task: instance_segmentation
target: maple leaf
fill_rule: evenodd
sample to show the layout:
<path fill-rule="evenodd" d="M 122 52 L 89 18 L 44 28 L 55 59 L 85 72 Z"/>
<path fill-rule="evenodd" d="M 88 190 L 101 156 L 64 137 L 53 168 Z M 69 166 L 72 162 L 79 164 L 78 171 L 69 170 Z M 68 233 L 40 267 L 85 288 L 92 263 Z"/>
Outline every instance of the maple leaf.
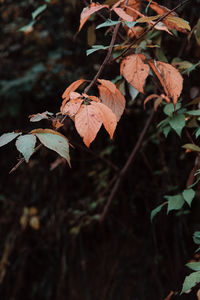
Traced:
<path fill-rule="evenodd" d="M 135 54 L 128 56 L 124 59 L 123 60 L 120 67 L 120 72 L 129 83 L 135 88 L 142 93 L 144 93 L 143 87 L 146 79 L 149 73 L 149 66 L 143 62 L 146 58 L 145 55 L 141 54 Z"/>
<path fill-rule="evenodd" d="M 78 112 L 75 116 L 75 126 L 77 130 L 81 137 L 83 137 L 83 140 L 86 146 L 89 147 L 91 143 L 95 138 L 102 124 L 102 117 L 100 112 L 98 108 L 94 105 L 89 104 L 89 105 L 82 104 Z"/>
<path fill-rule="evenodd" d="M 153 61 L 149 61 L 150 65 L 160 81 L 164 89 L 167 96 L 171 98 L 172 98 L 174 105 L 175 106 L 182 91 L 183 85 L 183 79 L 181 75 L 178 70 L 171 65 L 160 61 L 156 61 L 156 66 Z"/>
<path fill-rule="evenodd" d="M 100 80 L 101 85 L 98 85 L 99 92 L 103 103 L 104 104 L 109 107 L 116 116 L 118 122 L 123 113 L 125 106 L 125 99 L 123 95 L 120 91 L 120 90 L 115 87 L 115 91 L 113 94 L 114 88 L 112 85 L 114 85 L 112 82 L 108 83 L 108 80 Z"/>
<path fill-rule="evenodd" d="M 66 103 L 70 98 L 70 93 L 75 91 L 84 81 L 85 83 L 85 79 L 80 79 L 76 81 L 69 85 L 65 91 L 64 92 L 62 96 L 63 100 L 64 99 L 63 101 L 60 109 L 62 113 L 63 108 Z"/>
<path fill-rule="evenodd" d="M 101 114 L 102 121 L 105 128 L 109 134 L 111 139 L 113 138 L 113 135 L 117 125 L 117 120 L 116 116 L 109 107 L 108 107 L 102 103 L 100 103 L 92 102 L 91 105 L 96 107 L 99 111 Z"/>
<path fill-rule="evenodd" d="M 80 31 L 85 23 L 92 14 L 102 9 L 102 8 L 106 8 L 110 7 L 107 5 L 103 5 L 96 3 L 92 2 L 89 6 L 84 8 L 81 14 L 80 19 L 80 24 L 78 32 L 79 31 Z"/>

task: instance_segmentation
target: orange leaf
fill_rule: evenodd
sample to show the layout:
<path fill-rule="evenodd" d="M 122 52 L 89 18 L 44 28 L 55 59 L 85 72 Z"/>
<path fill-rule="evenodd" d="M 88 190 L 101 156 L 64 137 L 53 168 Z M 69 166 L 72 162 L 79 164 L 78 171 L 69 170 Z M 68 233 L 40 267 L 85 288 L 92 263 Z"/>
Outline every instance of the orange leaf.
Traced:
<path fill-rule="evenodd" d="M 85 82 L 85 79 L 80 79 L 74 82 L 70 85 L 68 87 L 64 92 L 62 96 L 63 100 L 64 99 L 62 103 L 61 107 L 60 111 L 61 109 L 61 112 L 65 104 L 70 98 L 70 93 L 74 91 L 84 82 Z"/>
<path fill-rule="evenodd" d="M 99 98 L 95 96 L 85 94 L 84 92 L 82 95 L 83 97 L 84 95 L 84 97 L 96 102 L 101 102 Z"/>
<path fill-rule="evenodd" d="M 75 115 L 78 111 L 80 108 L 83 101 L 82 99 L 78 98 L 74 99 L 73 99 L 66 103 L 63 108 L 61 112 L 63 113 L 61 114 L 69 115 L 70 117 Z"/>
<path fill-rule="evenodd" d="M 109 89 L 111 93 L 115 93 L 116 89 L 116 88 L 115 84 L 108 80 L 100 79 L 98 79 L 98 82 L 102 83 L 101 84 Z"/>
<path fill-rule="evenodd" d="M 108 107 L 102 103 L 100 103 L 92 102 L 91 105 L 94 106 L 100 111 L 103 124 L 105 128 L 109 134 L 111 139 L 113 138 L 113 135 L 116 128 L 117 122 L 116 116 L 109 107 Z"/>
<path fill-rule="evenodd" d="M 120 71 L 121 73 L 128 82 L 135 88 L 142 93 L 144 93 L 143 87 L 146 79 L 149 73 L 149 66 L 142 61 L 146 58 L 143 54 L 132 54 L 134 55 L 127 56 L 122 62 L 120 67 Z"/>
<path fill-rule="evenodd" d="M 83 104 L 76 115 L 75 116 L 75 126 L 77 130 L 81 137 L 83 137 L 83 140 L 86 146 L 89 147 L 91 143 L 95 138 L 102 124 L 102 117 L 100 111 L 93 105 L 87 105 Z"/>
<path fill-rule="evenodd" d="M 126 6 L 130 7 L 128 8 L 127 9 L 126 7 L 125 12 L 128 14 L 133 17 L 133 21 L 135 21 L 137 18 L 139 14 L 138 15 L 137 10 L 139 13 L 141 5 L 141 0 L 129 0 Z"/>
<path fill-rule="evenodd" d="M 125 99 L 122 93 L 116 87 L 116 89 L 115 93 L 112 93 L 107 87 L 103 85 L 99 85 L 98 87 L 101 99 L 102 99 L 103 104 L 104 104 L 109 107 L 116 116 L 118 122 L 123 113 L 125 106 Z"/>
<path fill-rule="evenodd" d="M 155 60 L 148 60 L 148 62 L 151 68 L 158 78 L 160 82 L 163 87 L 166 94 L 167 96 L 168 94 L 168 90 L 164 81 L 163 80 L 163 79 L 160 73 L 161 73 L 159 69 L 158 71 L 157 64 L 157 62 L 155 66 L 154 61 Z"/>
<path fill-rule="evenodd" d="M 133 21 L 133 17 L 128 14 L 121 8 L 115 8 L 113 9 L 118 16 L 122 19 L 126 21 L 131 22 Z"/>
<path fill-rule="evenodd" d="M 84 8 L 81 14 L 80 19 L 80 24 L 78 32 L 79 31 L 80 31 L 85 23 L 92 14 L 98 11 L 103 8 L 107 8 L 110 6 L 106 5 L 103 5 L 92 2 L 89 6 Z"/>
<path fill-rule="evenodd" d="M 170 10 L 164 6 L 159 5 L 157 2 L 153 1 L 150 3 L 150 7 L 160 15 L 163 15 L 169 12 Z M 174 12 L 173 12 L 169 15 L 178 15 Z M 148 0 L 149 2 L 151 1 L 149 0 Z"/>
<path fill-rule="evenodd" d="M 70 98 L 69 96 L 70 100 L 71 100 L 75 99 L 80 98 L 82 97 L 80 93 L 74 92 L 70 92 Z"/>
<path fill-rule="evenodd" d="M 167 96 L 172 98 L 174 105 L 175 106 L 182 91 L 183 85 L 183 79 L 181 75 L 178 70 L 171 65 L 170 64 L 159 61 L 157 61 L 156 66 L 157 64 L 158 71 L 164 82 L 167 90 Z"/>

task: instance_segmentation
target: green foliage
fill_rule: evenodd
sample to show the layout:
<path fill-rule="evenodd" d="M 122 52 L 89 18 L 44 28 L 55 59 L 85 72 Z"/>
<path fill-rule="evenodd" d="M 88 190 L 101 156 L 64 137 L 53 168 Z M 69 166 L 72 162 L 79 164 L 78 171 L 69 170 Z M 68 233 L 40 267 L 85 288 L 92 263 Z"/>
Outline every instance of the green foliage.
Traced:
<path fill-rule="evenodd" d="M 196 272 L 194 272 L 187 276 L 186 277 L 184 281 L 181 293 L 182 294 L 194 287 L 194 286 L 200 282 L 200 272 L 198 271 Z"/>
<path fill-rule="evenodd" d="M 36 142 L 36 138 L 35 136 L 31 134 L 26 134 L 28 135 L 19 136 L 16 141 L 16 146 L 18 151 L 21 152 L 24 157 L 26 162 L 28 163 L 29 160 L 34 151 L 35 146 Z"/>

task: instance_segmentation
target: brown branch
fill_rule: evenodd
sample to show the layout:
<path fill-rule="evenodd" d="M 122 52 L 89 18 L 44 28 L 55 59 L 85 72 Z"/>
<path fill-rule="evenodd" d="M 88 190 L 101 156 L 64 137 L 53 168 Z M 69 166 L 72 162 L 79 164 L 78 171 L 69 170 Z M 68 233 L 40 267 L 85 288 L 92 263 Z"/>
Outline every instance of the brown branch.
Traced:
<path fill-rule="evenodd" d="M 169 15 L 173 12 L 177 10 L 177 9 L 181 7 L 188 2 L 192 0 L 186 0 L 180 3 L 175 7 L 169 11 L 161 17 L 150 27 L 137 38 L 123 51 L 120 55 L 111 61 L 111 63 L 117 60 L 122 57 L 124 57 L 124 56 L 133 45 L 134 45 L 140 40 L 148 33 L 160 22 L 163 20 Z"/>
<path fill-rule="evenodd" d="M 104 220 L 108 212 L 108 210 L 117 192 L 122 181 L 130 167 L 134 160 L 136 156 L 136 155 L 140 148 L 144 139 L 146 133 L 153 119 L 154 113 L 155 113 L 153 109 L 141 133 L 136 144 L 131 153 L 129 157 L 121 171 L 117 177 L 117 179 L 110 194 L 106 204 L 104 207 L 102 214 L 101 214 L 99 222 L 102 223 Z"/>

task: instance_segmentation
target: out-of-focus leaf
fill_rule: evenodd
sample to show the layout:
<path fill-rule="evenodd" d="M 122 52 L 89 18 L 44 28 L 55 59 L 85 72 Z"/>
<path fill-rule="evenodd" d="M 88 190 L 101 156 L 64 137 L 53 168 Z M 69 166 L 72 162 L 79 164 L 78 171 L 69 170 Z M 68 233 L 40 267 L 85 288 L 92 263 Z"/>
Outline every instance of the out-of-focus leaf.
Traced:
<path fill-rule="evenodd" d="M 38 7 L 32 14 L 32 18 L 35 19 L 36 19 L 37 16 L 44 11 L 47 7 L 47 5 L 45 4 L 43 5 Z"/>
<path fill-rule="evenodd" d="M 184 128 L 185 124 L 185 118 L 184 114 L 176 114 L 178 115 L 173 116 L 175 117 L 169 118 L 169 123 L 170 125 L 179 136 L 181 136 L 182 129 Z"/>
<path fill-rule="evenodd" d="M 172 210 L 177 210 L 181 209 L 185 201 L 184 200 L 183 196 L 179 194 L 177 195 L 171 196 L 167 196 L 168 200 L 168 206 L 167 213 L 168 213 Z"/>
<path fill-rule="evenodd" d="M 113 26 L 121 22 L 119 21 L 112 21 L 111 19 L 107 19 L 106 21 L 100 24 L 95 28 L 98 29 L 105 27 Z"/>
<path fill-rule="evenodd" d="M 151 217 L 150 215 L 151 221 L 152 222 L 154 217 L 160 212 L 162 208 L 166 203 L 162 203 L 162 204 L 158 206 L 154 209 L 151 211 Z"/>
<path fill-rule="evenodd" d="M 191 150 L 192 151 L 200 152 L 200 147 L 194 144 L 186 144 L 182 146 L 182 148 Z"/>
<path fill-rule="evenodd" d="M 193 287 L 198 283 L 200 282 L 200 271 L 195 272 L 191 273 L 188 277 L 187 275 L 184 281 L 181 293 L 182 294 L 187 291 L 191 289 Z"/>
<path fill-rule="evenodd" d="M 0 136 L 0 147 L 1 147 L 7 144 L 17 137 L 18 136 L 22 134 L 21 132 L 15 133 L 16 132 L 12 132 L 10 133 L 6 133 Z"/>
<path fill-rule="evenodd" d="M 192 270 L 195 271 L 200 271 L 200 262 L 189 262 L 191 263 L 187 263 L 186 266 Z"/>
<path fill-rule="evenodd" d="M 184 190 L 182 194 L 185 200 L 188 204 L 190 206 L 191 206 L 192 200 L 193 200 L 195 195 L 195 191 L 192 189 L 188 189 Z"/>

